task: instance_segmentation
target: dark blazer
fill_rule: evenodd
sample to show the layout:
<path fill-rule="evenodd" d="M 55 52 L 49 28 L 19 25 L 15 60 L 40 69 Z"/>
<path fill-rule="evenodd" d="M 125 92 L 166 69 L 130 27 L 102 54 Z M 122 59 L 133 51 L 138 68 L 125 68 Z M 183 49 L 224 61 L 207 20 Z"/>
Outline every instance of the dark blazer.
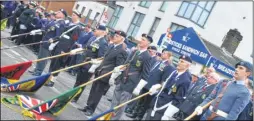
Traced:
<path fill-rule="evenodd" d="M 253 103 L 254 102 L 250 101 L 243 111 L 240 113 L 237 120 L 241 121 L 246 120 L 253 120 Z"/>
<path fill-rule="evenodd" d="M 84 48 L 88 49 L 85 51 L 84 52 L 82 55 L 83 56 L 83 60 L 89 61 L 89 60 L 98 58 L 103 57 L 108 48 L 108 44 L 105 38 L 103 37 L 98 40 L 94 39 L 96 38 L 91 38 L 87 44 Z M 93 42 L 99 46 L 99 48 L 97 49 L 91 46 L 92 42 Z M 91 66 L 91 64 L 88 64 L 84 66 L 84 68 L 89 69 Z M 93 41 L 90 41 L 91 40 Z"/>
<path fill-rule="evenodd" d="M 171 73 L 176 69 L 173 66 L 172 67 L 168 61 L 164 62 L 161 62 L 163 63 L 156 65 L 158 66 L 154 65 L 155 66 L 157 67 L 152 67 L 150 73 L 149 77 L 147 81 L 148 82 L 146 86 L 144 88 L 148 90 L 154 85 L 157 84 L 161 84 L 163 80 L 167 80 L 166 79 L 170 73 Z"/>
<path fill-rule="evenodd" d="M 172 101 L 172 104 L 178 108 L 179 108 L 182 103 L 187 92 L 189 86 L 191 82 L 191 74 L 187 71 L 185 72 L 178 77 L 177 78 L 173 78 L 177 76 L 172 76 L 168 82 L 167 83 L 165 87 L 162 92 L 163 93 L 160 93 L 158 101 L 156 106 L 159 107 L 160 107 Z M 152 108 L 155 103 L 156 98 L 154 98 L 151 104 Z M 164 110 L 156 111 L 159 113 L 164 113 L 166 109 L 162 109 Z M 171 92 L 169 95 L 169 90 L 171 90 Z"/>
<path fill-rule="evenodd" d="M 151 57 L 147 50 L 145 51 L 140 54 L 136 54 L 136 51 L 134 51 L 128 58 L 126 62 L 128 62 L 130 61 L 130 64 L 124 72 L 123 72 L 121 80 L 121 86 L 120 86 L 123 90 L 127 92 L 132 93 L 132 92 L 137 85 L 141 79 L 148 80 L 149 75 L 151 67 L 151 60 L 150 62 Z M 131 62 L 132 57 L 134 57 L 133 60 Z"/>
<path fill-rule="evenodd" d="M 119 45 L 114 48 L 114 45 L 110 45 L 109 49 L 107 51 L 104 56 L 104 58 L 100 66 L 96 69 L 95 76 L 100 76 L 111 71 L 116 67 L 122 65 L 123 65 L 127 58 L 127 52 L 125 51 L 126 45 L 122 44 Z M 106 76 L 108 77 L 105 77 L 99 80 L 107 83 L 108 83 L 108 82 L 110 78 L 110 76 Z"/>
<path fill-rule="evenodd" d="M 200 104 L 201 104 L 206 97 L 211 93 L 214 88 L 216 84 L 212 84 L 214 85 L 207 86 L 206 89 L 204 86 L 206 85 L 201 85 L 194 87 L 194 88 L 191 93 L 187 96 L 185 100 L 181 105 L 179 109 L 180 110 L 189 115 L 194 112 L 195 108 Z"/>

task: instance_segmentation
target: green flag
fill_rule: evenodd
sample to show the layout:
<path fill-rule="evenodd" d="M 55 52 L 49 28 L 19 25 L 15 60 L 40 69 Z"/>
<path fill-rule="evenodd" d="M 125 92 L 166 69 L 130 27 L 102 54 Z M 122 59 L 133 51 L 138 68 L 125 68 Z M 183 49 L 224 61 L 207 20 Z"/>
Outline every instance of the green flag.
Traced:
<path fill-rule="evenodd" d="M 1 31 L 3 31 L 6 27 L 8 19 L 8 18 L 1 20 Z"/>

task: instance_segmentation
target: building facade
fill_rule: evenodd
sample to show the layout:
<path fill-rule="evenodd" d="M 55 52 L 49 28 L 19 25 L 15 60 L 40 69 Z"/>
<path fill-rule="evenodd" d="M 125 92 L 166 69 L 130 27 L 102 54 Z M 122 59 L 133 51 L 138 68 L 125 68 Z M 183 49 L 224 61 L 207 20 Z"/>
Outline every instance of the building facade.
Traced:
<path fill-rule="evenodd" d="M 152 36 L 154 40 L 154 44 L 156 45 L 161 35 L 166 32 L 167 28 L 170 27 L 172 31 L 178 30 L 187 27 L 193 27 L 201 36 L 203 38 L 220 47 L 222 44 L 225 37 L 230 29 L 237 29 L 240 33 L 242 37 L 242 41 L 237 48 L 234 54 L 235 55 L 243 59 L 243 60 L 252 61 L 252 58 L 250 57 L 253 46 L 252 39 L 253 41 L 253 20 L 252 13 L 253 7 L 251 2 L 245 1 L 240 2 L 236 1 L 235 2 L 223 1 L 117 1 L 116 4 L 117 6 L 113 14 L 109 19 L 107 26 L 113 29 L 120 29 L 126 32 L 130 36 L 135 38 L 140 37 L 142 33 L 147 33 Z M 104 6 L 99 3 L 95 2 L 86 2 L 81 1 L 75 3 L 80 3 L 80 11 L 84 7 L 87 9 L 83 11 L 84 16 L 88 15 L 93 19 L 97 12 L 103 11 Z M 92 11 L 90 15 L 88 11 Z"/>

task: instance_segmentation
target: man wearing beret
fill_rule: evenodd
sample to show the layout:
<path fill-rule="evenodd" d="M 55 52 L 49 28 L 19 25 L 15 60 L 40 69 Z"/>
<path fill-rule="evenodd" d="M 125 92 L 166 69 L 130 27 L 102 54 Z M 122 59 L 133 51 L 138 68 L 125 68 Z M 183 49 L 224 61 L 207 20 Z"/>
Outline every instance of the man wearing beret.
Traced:
<path fill-rule="evenodd" d="M 163 80 L 165 80 L 168 76 L 168 74 L 173 72 L 176 69 L 169 63 L 168 59 L 169 60 L 171 56 L 171 53 L 167 50 L 163 50 L 163 51 L 161 56 L 162 60 L 156 60 L 150 71 L 150 74 L 148 80 L 141 86 L 139 86 L 139 84 L 141 84 L 144 82 L 140 82 L 137 87 L 134 89 L 133 94 L 137 96 L 145 93 L 148 92 L 151 87 L 156 84 L 161 84 Z M 151 96 L 149 95 L 143 98 L 138 101 L 132 115 L 128 115 L 131 116 L 129 117 L 136 118 L 135 120 L 141 120 L 146 112 L 154 96 Z"/>
<path fill-rule="evenodd" d="M 150 54 L 152 58 L 151 61 L 151 65 L 154 65 L 155 64 L 157 60 L 157 55 L 156 57 L 157 50 L 156 46 L 149 46 L 148 48 L 149 54 Z"/>
<path fill-rule="evenodd" d="M 125 51 L 126 47 L 125 43 L 124 45 L 124 40 L 126 36 L 125 32 L 121 31 L 116 31 L 112 41 L 113 43 L 109 48 L 106 53 L 105 52 L 104 58 L 100 66 L 96 69 L 95 74 L 95 78 L 105 74 L 111 71 L 116 67 L 122 65 L 126 61 L 127 57 L 127 52 Z M 110 86 L 109 84 L 110 78 L 110 76 L 106 77 L 105 77 L 93 83 L 89 95 L 87 102 L 87 106 L 83 109 L 80 109 L 85 112 L 85 115 L 90 116 L 93 114 L 102 96 L 106 93 Z"/>
<path fill-rule="evenodd" d="M 183 56 L 180 56 L 178 64 L 175 70 L 170 73 L 168 73 L 169 75 L 165 80 L 163 84 L 156 84 L 151 87 L 149 91 L 151 92 L 150 95 L 158 94 L 153 98 L 153 99 L 150 104 L 147 115 L 146 120 L 170 120 L 170 118 L 180 109 L 178 109 L 184 100 L 184 96 L 186 95 L 188 89 L 191 82 L 191 75 L 188 70 L 191 65 L 192 61 L 190 57 L 186 55 L 181 55 Z M 158 90 L 155 90 L 159 87 L 162 87 Z"/>
<path fill-rule="evenodd" d="M 54 48 L 51 51 L 51 55 L 57 55 L 68 52 L 70 51 L 72 47 L 77 41 L 81 33 L 82 29 L 82 27 L 79 20 L 81 16 L 81 15 L 79 12 L 75 11 L 73 11 L 72 16 L 71 18 L 72 22 L 66 24 L 69 24 L 65 26 L 65 31 L 69 31 L 69 32 L 64 35 L 58 39 L 54 41 L 54 42 L 50 44 L 56 44 Z M 70 57 L 68 56 L 64 56 L 60 57 L 51 59 L 50 67 L 49 68 L 49 72 L 52 72 L 60 69 L 60 68 L 64 67 L 68 64 L 67 61 Z M 48 83 L 47 85 L 53 86 L 53 85 L 56 80 L 59 73 L 55 73 L 57 74 L 53 74 L 51 81 L 53 83 Z M 70 31 L 68 30 L 72 30 Z"/>
<path fill-rule="evenodd" d="M 77 72 L 76 83 L 75 81 L 74 87 L 76 87 L 84 83 L 88 82 L 94 73 L 96 68 L 98 68 L 98 64 L 99 66 L 102 61 L 98 61 L 95 59 L 103 57 L 108 48 L 108 44 L 104 36 L 105 36 L 106 27 L 101 25 L 99 25 L 94 32 L 94 37 L 91 37 L 87 43 L 84 47 L 71 50 L 71 54 L 74 55 L 83 48 L 87 50 L 82 53 L 82 58 L 83 62 L 92 61 L 92 64 L 88 64 L 81 67 L 78 67 Z M 81 96 L 82 92 L 80 94 L 75 97 L 73 102 L 76 102 L 79 98 Z M 85 87 L 84 87 L 82 91 L 83 91 Z"/>
<path fill-rule="evenodd" d="M 67 13 L 64 9 L 60 9 L 57 13 L 56 11 L 56 20 L 49 23 L 47 25 L 40 29 L 34 30 L 30 32 L 30 35 L 35 35 L 41 32 L 45 33 L 41 41 L 45 41 L 40 45 L 40 49 L 38 55 L 38 59 L 48 57 L 50 54 L 49 47 L 50 49 L 50 43 L 48 43 L 48 42 L 52 42 L 59 39 L 59 37 L 65 30 L 65 25 L 66 27 L 65 21 L 65 17 L 67 17 Z M 43 60 L 45 61 L 41 61 L 37 63 L 36 64 L 36 69 L 35 67 L 34 71 L 28 71 L 33 74 L 32 75 L 36 76 L 40 76 L 42 73 L 46 65 L 47 61 L 48 60 Z M 47 42 L 45 42 L 46 40 Z"/>
<path fill-rule="evenodd" d="M 142 36 L 138 44 L 139 48 L 133 51 L 127 59 L 125 63 L 126 64 L 130 64 L 125 70 L 122 74 L 121 73 L 121 71 L 119 68 L 115 68 L 113 73 L 110 77 L 112 78 L 116 79 L 116 80 L 115 83 L 116 85 L 112 101 L 112 105 L 111 106 L 112 108 L 131 99 L 132 97 L 132 93 L 134 89 L 138 84 L 140 81 L 144 81 L 148 80 L 149 75 L 151 67 L 151 57 L 148 52 L 147 49 L 150 44 L 154 40 L 149 36 Z M 117 110 L 112 118 L 112 120 L 119 120 L 121 117 L 123 113 L 126 106 Z M 118 79 L 115 78 L 119 75 L 116 76 L 111 76 L 116 75 L 114 73 L 118 74 L 121 74 Z"/>
<path fill-rule="evenodd" d="M 29 32 L 29 28 L 28 28 L 32 22 L 32 21 L 36 15 L 36 12 L 34 8 L 36 7 L 36 3 L 31 1 L 29 4 L 29 9 L 27 9 L 24 11 L 22 13 L 19 17 L 19 23 L 20 21 L 19 30 L 17 34 L 22 34 L 28 32 Z M 18 45 L 22 44 L 25 38 L 25 36 L 19 36 L 15 42 Z"/>
<path fill-rule="evenodd" d="M 236 64 L 235 67 L 234 79 L 228 80 L 223 80 L 219 82 L 213 90 L 211 94 L 195 109 L 198 115 L 202 114 L 203 111 L 202 106 L 203 106 L 209 102 L 212 101 L 211 105 L 209 107 L 204 113 L 201 118 L 201 120 L 236 120 L 241 112 L 242 112 L 250 100 L 250 93 L 246 85 L 245 86 L 245 81 L 251 74 L 253 70 L 253 65 L 248 62 L 243 61 Z"/>

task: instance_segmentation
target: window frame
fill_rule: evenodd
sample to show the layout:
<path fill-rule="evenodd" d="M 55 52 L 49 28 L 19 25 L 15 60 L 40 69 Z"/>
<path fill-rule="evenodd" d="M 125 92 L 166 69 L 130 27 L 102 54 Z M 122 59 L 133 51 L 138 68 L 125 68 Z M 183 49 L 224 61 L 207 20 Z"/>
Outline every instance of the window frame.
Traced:
<path fill-rule="evenodd" d="M 151 6 L 152 2 L 147 0 L 144 0 L 140 1 L 138 5 L 141 7 L 148 8 Z M 144 6 L 140 4 L 143 2 L 145 2 L 145 5 Z M 148 7 L 147 4 L 149 1 L 150 3 L 150 5 Z"/>
<path fill-rule="evenodd" d="M 205 26 L 208 19 L 209 18 L 212 11 L 216 3 L 216 1 L 211 1 L 214 2 L 210 10 L 207 10 L 206 8 L 209 2 L 212 2 L 210 1 L 204 1 L 206 2 L 204 7 L 202 7 L 198 4 L 201 2 L 205 2 L 203 1 L 199 1 L 195 3 L 192 2 L 194 1 L 183 1 L 180 6 L 176 14 L 174 14 L 178 17 L 186 19 L 192 22 L 202 28 L 204 28 L 204 26 Z M 201 12 L 198 17 L 197 21 L 196 23 L 193 19 L 192 21 L 192 18 L 195 12 L 198 7 L 201 8 L 202 11 Z M 189 18 L 187 17 L 185 17 L 185 15 L 190 5 L 191 4 L 195 6 Z M 202 26 L 199 22 L 202 15 L 204 11 L 207 12 L 208 12 L 208 14 L 203 23 L 203 24 Z M 179 15 L 179 13 L 184 3 L 187 3 L 188 4 L 183 13 L 183 15 Z"/>
<path fill-rule="evenodd" d="M 165 12 L 167 7 L 166 6 L 165 10 L 162 10 L 162 6 L 166 3 L 168 4 L 168 1 L 163 1 L 159 9 L 160 10 L 158 11 Z"/>
<path fill-rule="evenodd" d="M 76 4 L 75 9 L 78 10 L 80 6 L 79 4 Z"/>
<path fill-rule="evenodd" d="M 161 19 L 162 18 L 156 17 L 155 17 L 152 25 L 148 33 L 149 36 L 153 37 L 154 34 L 156 30 L 160 23 Z M 157 21 L 158 19 L 158 23 L 156 27 L 155 26 L 156 19 Z M 152 36 L 151 33 L 151 32 L 153 32 Z M 153 29 L 155 27 L 155 29 L 154 31 Z"/>
<path fill-rule="evenodd" d="M 83 15 L 86 9 L 86 7 L 84 5 L 81 10 L 81 15 Z"/>
<path fill-rule="evenodd" d="M 126 33 L 127 33 L 127 36 L 132 36 L 132 37 L 136 38 L 134 37 L 136 36 L 138 32 L 136 33 L 134 36 L 133 33 L 136 27 L 139 27 L 138 31 L 139 31 L 140 28 L 145 18 L 146 14 L 136 11 L 132 19 L 131 23 L 130 23 Z M 131 33 L 130 34 L 130 35 L 128 34 L 129 32 L 129 30 L 133 24 L 134 26 L 134 27 Z M 142 15 L 143 15 L 143 20 L 142 20 L 140 25 L 138 25 L 138 22 L 141 20 L 139 20 Z M 133 23 L 135 18 L 136 18 L 136 15 L 138 17 L 136 23 Z"/>
<path fill-rule="evenodd" d="M 115 7 L 119 7 L 119 10 L 117 11 L 115 10 L 112 15 L 112 18 L 111 16 L 109 23 L 108 21 L 107 27 L 111 28 L 111 29 L 115 28 L 115 27 L 119 20 L 121 15 L 124 8 L 123 6 L 118 5 Z M 117 14 L 115 17 L 115 12 Z"/>

